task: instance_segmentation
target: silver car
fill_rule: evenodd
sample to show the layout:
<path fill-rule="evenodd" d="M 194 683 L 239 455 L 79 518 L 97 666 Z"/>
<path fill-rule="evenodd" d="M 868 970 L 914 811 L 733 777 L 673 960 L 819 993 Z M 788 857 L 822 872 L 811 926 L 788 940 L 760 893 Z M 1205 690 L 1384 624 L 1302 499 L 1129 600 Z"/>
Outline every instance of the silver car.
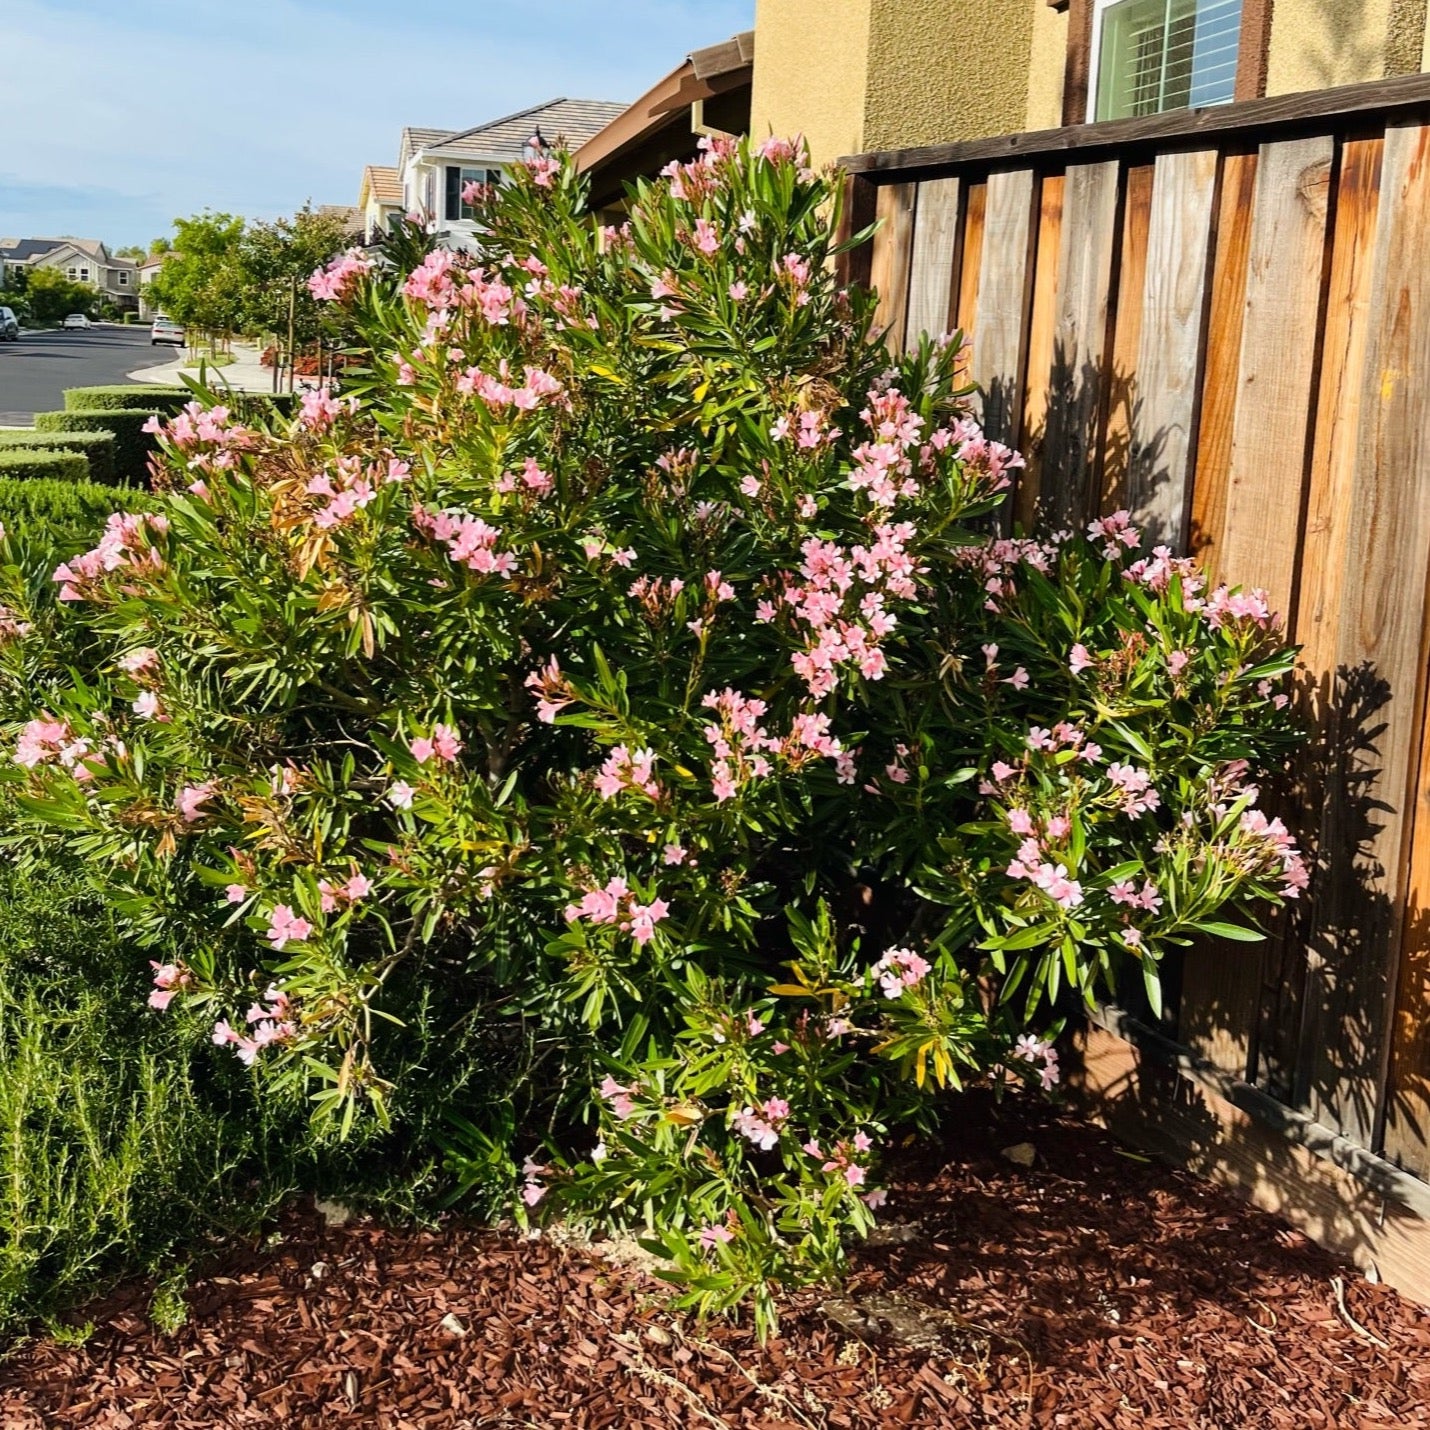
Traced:
<path fill-rule="evenodd" d="M 20 330 L 18 319 L 11 308 L 0 306 L 0 339 L 11 341 L 18 341 Z"/>
<path fill-rule="evenodd" d="M 61 326 L 66 329 L 87 329 L 95 325 L 88 317 L 81 313 L 74 313 L 65 317 Z"/>
<path fill-rule="evenodd" d="M 185 344 L 185 330 L 180 324 L 165 316 L 155 316 L 151 328 L 151 345 L 166 343 L 182 346 Z"/>

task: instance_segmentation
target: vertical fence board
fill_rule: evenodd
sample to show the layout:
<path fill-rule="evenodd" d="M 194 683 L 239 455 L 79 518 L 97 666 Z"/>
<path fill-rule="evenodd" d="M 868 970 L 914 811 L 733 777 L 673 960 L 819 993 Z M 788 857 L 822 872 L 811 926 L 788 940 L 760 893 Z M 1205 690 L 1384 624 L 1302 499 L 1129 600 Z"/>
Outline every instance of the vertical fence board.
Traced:
<path fill-rule="evenodd" d="M 1312 1115 L 1368 1146 L 1374 1139 L 1389 1055 L 1389 1022 L 1406 893 L 1409 816 L 1416 767 L 1425 657 L 1427 571 L 1430 567 L 1430 263 L 1430 128 L 1394 124 L 1386 129 L 1372 287 L 1372 318 L 1361 385 L 1352 504 L 1346 542 L 1346 578 L 1340 608 L 1331 769 L 1322 828 L 1334 862 L 1318 896 L 1312 948 L 1318 957 L 1308 987 L 1306 1094 Z"/>
<path fill-rule="evenodd" d="M 1324 269 L 1329 180 L 1335 145 L 1330 135 L 1309 138 L 1262 146 L 1258 165 L 1238 381 L 1239 391 L 1231 445 L 1226 515 L 1218 573 L 1223 580 L 1265 587 L 1282 616 L 1289 614 L 1298 550 L 1316 359 L 1319 351 L 1319 299 Z"/>
<path fill-rule="evenodd" d="M 876 326 L 883 330 L 887 345 L 895 352 L 902 351 L 909 293 L 909 275 L 912 248 L 917 185 L 912 183 L 882 185 L 878 191 L 876 212 L 881 224 L 872 260 L 871 285 L 878 291 L 879 301 L 876 316 Z"/>
<path fill-rule="evenodd" d="M 1345 573 L 1344 554 L 1355 467 L 1355 444 L 1369 319 L 1383 140 L 1378 136 L 1347 141 L 1342 147 L 1337 178 L 1331 272 L 1327 290 L 1315 429 L 1297 601 L 1287 632 L 1302 644 L 1299 679 L 1302 716 L 1312 728 L 1325 728 L 1335 675 L 1337 625 Z M 1306 950 L 1315 889 L 1281 923 L 1263 962 L 1257 1072 L 1274 1096 L 1292 1098 L 1306 971 Z M 1319 841 L 1318 816 L 1324 800 L 1324 749 L 1318 739 L 1297 754 L 1287 817 L 1314 868 Z"/>
<path fill-rule="evenodd" d="M 965 209 L 955 326 L 962 330 L 966 339 L 971 340 L 973 335 L 983 248 L 987 191 L 986 182 L 970 183 Z"/>
<path fill-rule="evenodd" d="M 920 182 L 915 207 L 906 327 L 906 346 L 913 347 L 922 333 L 937 337 L 949 330 L 954 320 L 954 296 L 957 277 L 960 217 L 961 182 L 957 177 Z"/>
<path fill-rule="evenodd" d="M 1018 473 L 1012 503 L 1014 520 L 1026 531 L 1033 526 L 1039 499 L 1056 324 L 1064 182 L 1062 173 L 1044 174 L 1039 187 L 1039 205 L 1024 398 L 1024 407 L 1019 444 L 1027 466 Z"/>
<path fill-rule="evenodd" d="M 1005 442 L 1016 441 L 1021 409 L 1030 284 L 1033 267 L 1033 213 L 1036 188 L 1031 168 L 992 173 L 988 178 L 981 266 L 974 326 L 977 336 L 972 349 L 972 376 L 982 392 L 982 423 L 990 436 Z"/>
<path fill-rule="evenodd" d="M 1306 470 L 1326 235 L 1327 188 L 1334 149 L 1330 136 L 1263 145 L 1258 160 L 1245 293 L 1245 304 L 1218 576 L 1229 582 L 1266 587 L 1278 612 L 1289 612 L 1300 540 L 1303 482 Z M 1182 1031 L 1189 1044 L 1220 1069 L 1243 1077 L 1248 1071 L 1260 997 L 1262 956 L 1245 945 L 1213 944 L 1188 958 L 1183 989 Z"/>
<path fill-rule="evenodd" d="M 1125 174 L 1117 304 L 1107 378 L 1109 384 L 1107 429 L 1103 444 L 1103 476 L 1099 509 L 1104 514 L 1127 506 L 1127 473 L 1132 440 L 1132 416 L 1138 381 L 1138 353 L 1143 321 L 1143 295 L 1147 274 L 1147 256 L 1155 171 L 1155 164 L 1139 164 L 1128 167 Z"/>
<path fill-rule="evenodd" d="M 1098 440 L 1105 393 L 1105 361 L 1109 338 L 1109 304 L 1117 231 L 1119 163 L 1114 161 L 1069 166 L 1065 174 L 1057 312 L 1042 474 L 1041 502 L 1044 520 L 1051 528 L 1082 525 L 1088 517 L 1098 477 Z"/>
<path fill-rule="evenodd" d="M 1142 316 L 1137 358 L 1135 397 L 1131 410 L 1127 502 L 1149 539 L 1184 551 L 1201 350 L 1204 336 L 1206 284 L 1218 163 L 1215 149 L 1164 154 L 1157 160 L 1147 241 L 1145 282 L 1140 295 L 1125 294 L 1121 302 L 1140 301 Z"/>
<path fill-rule="evenodd" d="M 1257 163 L 1257 153 L 1228 153 L 1223 160 L 1215 258 L 1213 264 L 1205 366 L 1199 424 L 1190 547 L 1213 574 L 1220 560 L 1232 435 L 1238 391 L 1238 376 Z"/>

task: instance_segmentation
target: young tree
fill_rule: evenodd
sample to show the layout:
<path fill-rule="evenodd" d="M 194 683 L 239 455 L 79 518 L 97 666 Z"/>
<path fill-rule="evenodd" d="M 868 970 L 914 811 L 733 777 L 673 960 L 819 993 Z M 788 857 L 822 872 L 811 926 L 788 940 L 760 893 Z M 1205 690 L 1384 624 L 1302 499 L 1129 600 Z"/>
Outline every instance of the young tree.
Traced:
<path fill-rule="evenodd" d="M 148 287 L 149 301 L 187 327 L 227 337 L 241 324 L 241 281 L 239 277 L 238 250 L 246 225 L 241 216 L 208 212 L 175 222 L 174 258 L 165 263 Z"/>
<path fill-rule="evenodd" d="M 27 274 L 26 289 L 31 315 L 36 322 L 55 322 L 72 313 L 92 314 L 101 296 L 97 288 L 89 284 L 72 281 L 56 269 L 36 267 Z"/>

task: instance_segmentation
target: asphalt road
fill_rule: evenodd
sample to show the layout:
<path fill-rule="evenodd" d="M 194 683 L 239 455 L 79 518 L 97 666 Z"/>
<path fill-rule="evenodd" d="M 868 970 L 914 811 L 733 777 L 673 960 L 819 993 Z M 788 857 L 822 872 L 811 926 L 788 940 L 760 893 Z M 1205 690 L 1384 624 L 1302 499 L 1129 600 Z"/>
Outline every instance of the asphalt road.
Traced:
<path fill-rule="evenodd" d="M 17 342 L 0 342 L 0 426 L 31 425 L 34 413 L 63 408 L 63 390 L 68 387 L 124 384 L 129 372 L 145 366 L 172 363 L 177 351 L 172 345 L 150 346 L 148 326 L 99 325 L 87 330 L 51 330 L 22 333 Z"/>

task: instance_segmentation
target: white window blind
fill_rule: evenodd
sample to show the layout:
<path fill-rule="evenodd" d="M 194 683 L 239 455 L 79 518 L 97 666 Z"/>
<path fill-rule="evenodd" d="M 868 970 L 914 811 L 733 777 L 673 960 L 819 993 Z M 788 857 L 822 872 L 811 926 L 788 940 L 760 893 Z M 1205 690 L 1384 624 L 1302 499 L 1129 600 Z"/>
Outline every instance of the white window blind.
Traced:
<path fill-rule="evenodd" d="M 1095 118 L 1101 120 L 1152 114 L 1172 109 L 1228 103 L 1233 99 L 1239 43 L 1242 0 L 1099 0 L 1095 30 Z"/>

